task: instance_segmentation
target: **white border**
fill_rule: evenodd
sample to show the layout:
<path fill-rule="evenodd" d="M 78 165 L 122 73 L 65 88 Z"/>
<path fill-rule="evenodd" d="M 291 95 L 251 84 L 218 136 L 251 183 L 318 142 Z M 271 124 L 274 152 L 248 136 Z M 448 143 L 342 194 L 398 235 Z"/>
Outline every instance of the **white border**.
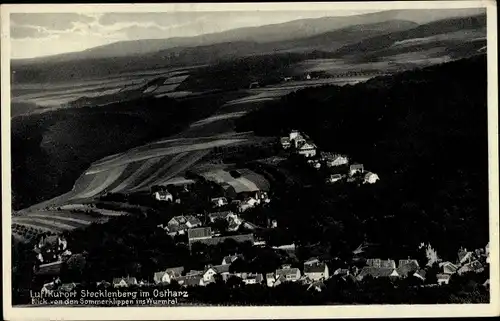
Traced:
<path fill-rule="evenodd" d="M 68 4 L 46 5 L 29 4 L 15 5 L 1 5 L 1 65 L 2 95 L 1 122 L 2 164 L 3 262 L 3 276 L 4 320 L 46 320 L 50 319 L 93 320 L 121 319 L 125 320 L 142 319 L 148 320 L 161 319 L 183 320 L 188 319 L 226 319 L 291 318 L 339 318 L 418 317 L 439 316 L 452 317 L 500 315 L 499 245 L 498 164 L 498 103 L 497 62 L 497 26 L 496 3 L 491 1 L 414 1 L 382 2 L 302 3 L 238 3 L 130 4 Z M 9 14 L 17 12 L 141 12 L 212 11 L 268 11 L 279 10 L 283 11 L 344 10 L 436 9 L 441 8 L 474 8 L 483 7 L 487 8 L 487 31 L 488 45 L 487 49 L 488 71 L 488 110 L 490 218 L 491 280 L 491 303 L 476 305 L 436 305 L 322 306 L 292 307 L 229 307 L 121 308 L 11 308 L 11 270 L 10 263 L 11 235 L 10 136 L 10 71 Z"/>

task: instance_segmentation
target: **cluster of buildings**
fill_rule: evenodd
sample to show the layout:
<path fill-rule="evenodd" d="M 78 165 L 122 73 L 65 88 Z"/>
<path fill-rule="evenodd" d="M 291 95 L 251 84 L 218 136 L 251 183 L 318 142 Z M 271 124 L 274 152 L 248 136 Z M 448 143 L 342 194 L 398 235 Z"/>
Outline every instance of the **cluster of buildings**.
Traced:
<path fill-rule="evenodd" d="M 235 209 L 240 213 L 245 211 L 256 206 L 270 203 L 270 199 L 268 193 L 264 191 L 249 192 L 240 199 L 233 199 L 230 201 L 224 196 L 212 198 L 211 202 L 214 207 L 217 208 L 228 206 Z M 244 194 L 243 192 L 239 194 Z"/>
<path fill-rule="evenodd" d="M 328 183 L 333 183 L 344 180 L 351 182 L 361 181 L 365 184 L 374 184 L 380 179 L 378 175 L 369 171 L 365 171 L 363 164 L 355 163 L 351 164 L 348 156 L 336 153 L 326 152 L 317 152 L 317 147 L 308 136 L 296 130 L 291 130 L 288 136 L 281 137 L 280 140 L 281 145 L 284 150 L 291 150 L 297 154 L 302 155 L 308 159 L 307 163 L 315 169 L 319 169 L 324 167 L 328 168 L 328 177 L 324 180 Z"/>
<path fill-rule="evenodd" d="M 168 221 L 166 225 L 161 224 L 156 226 L 163 229 L 172 237 L 179 235 L 186 235 L 191 249 L 192 244 L 197 242 L 209 245 L 215 245 L 222 242 L 227 239 L 232 239 L 237 242 L 244 242 L 248 241 L 255 245 L 264 245 L 263 241 L 255 240 L 253 233 L 239 234 L 225 236 L 221 236 L 221 233 L 228 232 L 238 232 L 242 227 L 247 231 L 252 231 L 261 227 L 244 220 L 236 213 L 232 211 L 217 211 L 206 214 L 190 215 L 182 215 L 173 217 Z M 277 227 L 277 222 L 274 220 L 269 222 L 269 228 Z M 216 228 L 221 226 L 216 224 L 221 221 L 225 221 L 224 230 Z M 199 218 L 203 218 L 204 222 Z"/>
<path fill-rule="evenodd" d="M 480 248 L 473 251 L 468 251 L 464 248 L 462 248 L 458 251 L 457 260 L 454 262 L 446 261 L 442 261 L 438 258 L 435 262 L 439 264 L 440 272 L 436 275 L 438 284 L 448 284 L 453 274 L 462 275 L 472 272 L 473 273 L 480 273 L 485 270 L 485 266 L 490 263 L 489 248 L 489 242 L 485 248 Z"/>
<path fill-rule="evenodd" d="M 281 145 L 285 150 L 292 149 L 294 152 L 307 158 L 313 157 L 316 155 L 316 151 L 317 147 L 308 137 L 297 130 L 292 130 L 288 136 L 282 137 L 280 138 Z"/>
<path fill-rule="evenodd" d="M 47 235 L 49 236 L 42 235 L 39 240 L 39 242 L 35 244 L 34 249 L 33 249 L 38 263 L 35 265 L 37 274 L 51 274 L 51 272 L 57 273 L 60 269 L 62 262 L 64 261 L 72 255 L 71 251 L 68 248 L 67 240 L 63 236 L 57 235 Z"/>

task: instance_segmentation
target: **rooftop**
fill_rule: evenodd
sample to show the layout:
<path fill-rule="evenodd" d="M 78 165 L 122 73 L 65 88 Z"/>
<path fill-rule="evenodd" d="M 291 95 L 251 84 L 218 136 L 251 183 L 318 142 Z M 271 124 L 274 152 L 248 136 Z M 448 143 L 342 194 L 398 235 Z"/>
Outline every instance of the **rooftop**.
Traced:
<path fill-rule="evenodd" d="M 188 229 L 188 236 L 189 240 L 200 238 L 202 238 L 211 237 L 212 233 L 211 228 L 209 227 L 198 227 L 200 228 L 196 228 Z"/>

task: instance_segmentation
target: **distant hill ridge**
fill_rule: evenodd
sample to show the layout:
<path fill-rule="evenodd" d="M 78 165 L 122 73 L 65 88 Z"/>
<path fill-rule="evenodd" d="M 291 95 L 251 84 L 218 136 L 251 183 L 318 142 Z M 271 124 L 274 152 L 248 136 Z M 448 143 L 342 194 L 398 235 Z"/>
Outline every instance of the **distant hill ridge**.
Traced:
<path fill-rule="evenodd" d="M 486 14 L 463 17 L 454 17 L 430 22 L 426 24 L 419 24 L 413 21 L 401 19 L 378 21 L 372 23 L 352 24 L 339 28 L 342 23 L 337 24 L 335 30 L 306 37 L 295 35 L 294 39 L 269 42 L 252 40 L 252 37 L 241 37 L 236 41 L 228 41 L 195 46 L 175 47 L 148 53 L 111 57 L 102 57 L 82 58 L 81 53 L 68 54 L 62 58 L 52 59 L 25 61 L 11 61 L 11 68 L 15 73 L 13 84 L 29 82 L 56 82 L 99 77 L 105 77 L 122 73 L 149 70 L 168 67 L 182 67 L 212 64 L 222 61 L 246 56 L 291 53 L 303 54 L 303 59 L 310 59 L 308 54 L 317 51 L 324 52 L 323 58 L 345 58 L 345 56 L 360 56 L 362 60 L 380 57 L 438 48 L 445 48 L 453 58 L 465 57 L 485 46 Z M 395 42 L 429 37 L 441 34 L 439 39 L 428 39 L 426 44 L 413 44 L 394 47 Z M 400 16 L 391 11 L 379 13 L 379 15 L 371 14 L 370 18 L 362 21 L 374 21 L 376 17 Z M 86 63 L 74 63 L 79 59 L 86 59 Z M 363 16 L 351 17 L 353 21 L 359 20 Z M 345 17 L 332 17 L 342 22 Z M 424 21 L 416 15 L 413 20 Z M 219 36 L 219 40 L 226 39 Z"/>
<path fill-rule="evenodd" d="M 253 27 L 239 28 L 221 32 L 190 37 L 179 37 L 164 39 L 151 39 L 123 41 L 88 49 L 80 52 L 68 53 L 45 57 L 31 59 L 13 60 L 17 63 L 26 63 L 60 61 L 97 58 L 118 57 L 151 53 L 176 47 L 188 47 L 238 41 L 246 41 L 263 43 L 290 40 L 310 37 L 335 30 L 357 25 L 374 24 L 392 20 L 404 20 L 419 24 L 423 24 L 452 17 L 462 17 L 485 13 L 484 8 L 468 8 L 448 10 L 441 9 L 431 10 L 427 9 L 401 10 L 393 10 L 357 15 L 303 19 L 282 23 Z"/>

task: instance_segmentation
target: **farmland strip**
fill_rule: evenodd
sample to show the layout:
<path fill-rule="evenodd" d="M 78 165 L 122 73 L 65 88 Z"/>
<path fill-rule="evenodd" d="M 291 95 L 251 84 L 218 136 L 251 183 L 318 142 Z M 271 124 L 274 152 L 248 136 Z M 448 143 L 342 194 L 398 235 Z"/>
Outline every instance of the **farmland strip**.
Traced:
<path fill-rule="evenodd" d="M 148 177 L 135 187 L 131 190 L 137 190 L 141 188 L 143 188 L 148 185 L 147 184 L 151 182 L 164 173 L 167 172 L 170 167 L 171 167 L 189 153 L 186 153 L 188 152 L 178 154 L 173 157 L 167 162 L 163 164 L 163 166 L 153 173 L 151 173 Z"/>
<path fill-rule="evenodd" d="M 54 226 L 62 230 L 71 230 L 77 228 L 82 226 L 76 226 L 63 223 L 60 223 L 53 220 L 46 220 L 28 217 L 21 217 L 15 222 L 31 222 L 48 226 Z"/>
<path fill-rule="evenodd" d="M 59 233 L 66 231 L 66 229 L 61 229 L 54 226 L 49 225 L 41 223 L 34 224 L 34 221 L 33 223 L 25 222 L 12 222 L 17 224 L 22 225 L 36 229 L 41 230 L 52 232 Z"/>
<path fill-rule="evenodd" d="M 121 182 L 118 186 L 114 188 L 111 192 L 115 193 L 120 191 L 130 186 L 132 182 L 133 182 L 141 175 L 146 171 L 151 169 L 151 167 L 157 163 L 163 158 L 159 157 L 156 157 L 158 158 L 153 158 L 146 161 L 141 164 L 140 167 L 135 170 L 131 175 Z"/>
<path fill-rule="evenodd" d="M 85 225 L 89 225 L 93 222 L 91 221 L 87 221 L 85 220 L 68 217 L 62 216 L 47 215 L 39 214 L 32 214 L 26 217 L 46 218 L 48 220 L 59 220 L 62 222 L 66 221 L 69 222 L 73 222 Z"/>
<path fill-rule="evenodd" d="M 106 175 L 105 176 L 104 182 L 100 183 L 99 185 L 95 186 L 93 190 L 90 191 L 83 194 L 78 195 L 79 198 L 85 198 L 92 197 L 101 192 L 105 189 L 113 182 L 117 179 L 125 168 L 125 166 L 119 166 L 121 167 L 114 168 L 106 173 L 104 173 L 100 176 Z"/>

